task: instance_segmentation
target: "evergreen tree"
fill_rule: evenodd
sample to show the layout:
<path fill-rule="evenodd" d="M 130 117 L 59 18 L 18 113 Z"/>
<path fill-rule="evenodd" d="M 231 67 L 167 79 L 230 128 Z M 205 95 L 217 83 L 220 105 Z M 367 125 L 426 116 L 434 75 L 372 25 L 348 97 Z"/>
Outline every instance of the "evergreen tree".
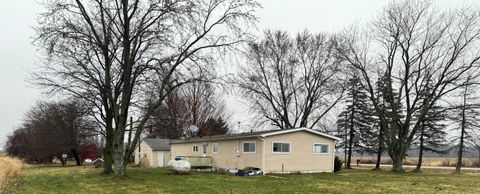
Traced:
<path fill-rule="evenodd" d="M 476 135 L 479 133 L 480 122 L 479 124 L 480 116 L 480 104 L 476 100 L 476 88 L 472 85 L 466 84 L 463 89 L 464 89 L 460 95 L 462 100 L 460 105 L 455 106 L 453 110 L 456 111 L 452 114 L 451 120 L 458 124 L 458 126 L 456 129 L 460 131 L 460 134 L 453 139 L 458 140 L 458 144 L 457 148 L 458 150 L 458 154 L 456 166 L 456 174 L 460 173 L 461 168 L 464 149 L 467 145 L 471 145 L 474 144 Z"/>
<path fill-rule="evenodd" d="M 344 129 L 344 138 L 343 145 L 348 152 L 346 150 L 346 168 L 351 168 L 351 157 L 353 152 L 360 152 L 363 148 L 364 144 L 362 140 L 362 134 L 365 134 L 371 130 L 372 126 L 372 121 L 370 105 L 368 102 L 368 97 L 365 90 L 362 88 L 360 80 L 355 74 L 348 82 L 348 89 L 347 96 L 345 101 L 346 105 L 344 110 L 340 113 L 339 118 L 337 122 L 337 126 Z"/>
<path fill-rule="evenodd" d="M 344 153 L 344 162 L 348 161 L 347 160 L 348 152 L 348 143 L 347 145 L 348 139 L 348 133 L 349 129 L 348 122 L 348 112 L 344 111 L 343 111 L 338 115 L 337 124 L 337 137 L 341 137 L 342 140 L 338 143 L 336 144 L 337 146 L 337 148 L 342 149 Z"/>
<path fill-rule="evenodd" d="M 218 119 L 210 118 L 204 123 L 203 123 L 198 132 L 198 136 L 202 137 L 203 136 L 210 136 L 215 135 L 226 134 L 229 130 L 226 122 L 220 117 Z"/>
<path fill-rule="evenodd" d="M 427 114 L 421 123 L 421 128 L 419 131 L 417 143 L 418 145 L 419 152 L 417 165 L 415 171 L 420 171 L 421 169 L 423 154 L 424 151 L 430 151 L 440 153 L 444 152 L 439 147 L 445 145 L 447 132 L 446 131 L 446 126 L 443 122 L 446 118 L 446 114 L 444 108 L 440 106 L 433 106 Z"/>

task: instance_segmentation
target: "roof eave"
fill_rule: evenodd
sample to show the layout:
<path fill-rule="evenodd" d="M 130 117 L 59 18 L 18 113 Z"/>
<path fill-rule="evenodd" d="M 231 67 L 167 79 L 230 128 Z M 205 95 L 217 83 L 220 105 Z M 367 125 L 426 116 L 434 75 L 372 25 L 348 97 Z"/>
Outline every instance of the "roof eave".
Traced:
<path fill-rule="evenodd" d="M 265 137 L 277 135 L 283 134 L 300 131 L 306 131 L 322 136 L 338 141 L 342 140 L 340 138 L 323 133 L 322 133 L 318 131 L 314 130 L 304 127 L 301 128 L 289 129 L 275 132 L 263 134 L 259 136 L 263 138 Z"/>
<path fill-rule="evenodd" d="M 169 151 L 172 149 L 167 149 L 161 148 L 163 149 L 151 149 L 154 151 Z"/>
<path fill-rule="evenodd" d="M 220 141 L 236 139 L 240 139 L 255 138 L 261 136 L 259 135 L 252 135 L 248 136 L 234 136 L 230 137 L 212 138 L 205 138 L 191 139 L 175 140 L 171 140 L 171 144 L 186 143 L 202 142 L 215 141 Z"/>

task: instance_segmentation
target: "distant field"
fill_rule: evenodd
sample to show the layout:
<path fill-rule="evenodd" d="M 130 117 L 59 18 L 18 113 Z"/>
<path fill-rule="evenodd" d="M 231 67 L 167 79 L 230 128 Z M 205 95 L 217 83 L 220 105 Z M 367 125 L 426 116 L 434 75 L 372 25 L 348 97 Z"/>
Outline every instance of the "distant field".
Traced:
<path fill-rule="evenodd" d="M 422 165 L 429 166 L 455 166 L 457 161 L 457 158 L 451 157 L 426 157 L 422 159 Z M 367 164 L 372 164 L 376 163 L 376 157 L 362 156 L 364 157 L 352 157 L 352 164 L 356 164 L 358 158 L 359 160 L 360 158 L 360 163 Z M 468 167 L 480 167 L 480 165 L 479 158 L 463 158 L 462 161 L 463 166 Z M 404 164 L 411 165 L 416 165 L 418 160 L 418 157 L 406 157 Z M 386 156 L 382 158 L 381 163 L 384 164 L 392 164 L 390 157 Z"/>
<path fill-rule="evenodd" d="M 128 178 L 118 178 L 100 175 L 101 169 L 96 169 L 89 166 L 87 167 L 32 166 L 25 169 L 25 175 L 22 181 L 22 186 L 14 192 L 19 193 L 154 193 L 401 193 L 480 193 L 480 173 L 472 173 L 466 172 L 461 175 L 455 175 L 448 171 L 431 170 L 420 173 L 409 173 L 397 174 L 386 171 L 373 171 L 369 169 L 359 169 L 345 170 L 337 174 L 328 173 L 280 175 L 271 176 L 241 177 L 226 174 L 204 173 L 193 173 L 189 175 L 171 175 L 166 168 L 130 168 Z"/>

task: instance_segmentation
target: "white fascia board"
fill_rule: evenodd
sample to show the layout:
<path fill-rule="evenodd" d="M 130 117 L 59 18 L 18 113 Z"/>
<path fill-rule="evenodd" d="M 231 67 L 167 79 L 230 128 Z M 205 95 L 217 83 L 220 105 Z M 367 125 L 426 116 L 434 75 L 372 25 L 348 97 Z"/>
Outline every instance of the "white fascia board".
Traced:
<path fill-rule="evenodd" d="M 284 134 L 293 132 L 302 131 L 306 131 L 322 136 L 339 141 L 340 140 L 341 140 L 340 138 L 326 134 L 321 132 L 304 127 L 300 128 L 290 129 L 269 133 L 263 134 L 260 136 L 263 137 L 263 138 L 269 136 Z"/>

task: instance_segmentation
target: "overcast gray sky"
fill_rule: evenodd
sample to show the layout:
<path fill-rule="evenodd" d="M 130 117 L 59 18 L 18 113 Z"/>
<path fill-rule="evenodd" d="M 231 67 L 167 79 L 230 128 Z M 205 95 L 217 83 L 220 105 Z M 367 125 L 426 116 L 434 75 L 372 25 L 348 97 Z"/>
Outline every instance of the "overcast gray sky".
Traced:
<path fill-rule="evenodd" d="M 0 0 L 0 35 L 0 147 L 4 144 L 6 137 L 15 127 L 20 125 L 24 114 L 37 100 L 44 99 L 39 90 L 29 85 L 26 81 L 29 76 L 27 71 L 31 69 L 36 60 L 36 48 L 31 45 L 34 32 L 32 28 L 36 22 L 36 16 L 42 11 L 42 7 L 34 0 Z M 312 32 L 334 32 L 356 22 L 368 22 L 389 1 L 385 0 L 259 0 L 263 8 L 256 13 L 260 18 L 258 30 L 271 29 L 280 29 L 295 33 L 307 29 Z M 246 109 L 233 100 L 229 100 L 234 122 L 247 122 L 246 114 L 242 112 Z M 433 2 L 444 8 L 456 7 L 466 5 L 477 5 L 476 0 L 438 0 Z"/>

